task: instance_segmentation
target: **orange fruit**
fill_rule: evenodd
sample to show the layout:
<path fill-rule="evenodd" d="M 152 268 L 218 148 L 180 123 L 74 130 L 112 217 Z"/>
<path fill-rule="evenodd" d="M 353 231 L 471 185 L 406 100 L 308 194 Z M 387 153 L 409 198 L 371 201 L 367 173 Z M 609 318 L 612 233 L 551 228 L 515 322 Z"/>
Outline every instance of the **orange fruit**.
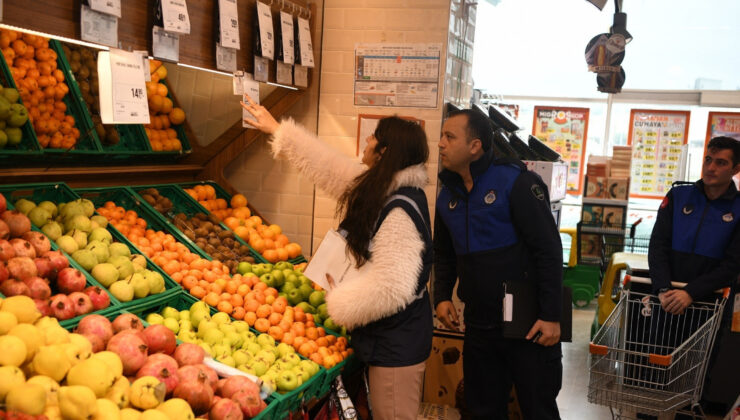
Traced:
<path fill-rule="evenodd" d="M 255 323 L 257 319 L 257 317 L 255 313 L 251 311 L 247 311 L 244 316 L 244 320 L 248 323 L 249 326 L 254 326 Z"/>
<path fill-rule="evenodd" d="M 230 201 L 231 207 L 234 208 L 246 207 L 247 203 L 247 200 L 245 196 L 241 194 L 237 194 L 233 196 L 232 197 Z"/>
<path fill-rule="evenodd" d="M 225 300 L 218 303 L 217 308 L 219 311 L 224 312 L 230 315 L 233 311 L 233 307 L 230 302 L 229 302 Z"/>
<path fill-rule="evenodd" d="M 184 111 L 180 108 L 176 108 L 171 109 L 173 110 L 169 113 L 169 119 L 173 125 L 178 125 L 182 124 L 185 120 L 185 115 Z"/>
<path fill-rule="evenodd" d="M 258 318 L 254 323 L 254 328 L 263 333 L 268 331 L 270 327 L 270 324 L 268 320 L 263 318 Z"/>
<path fill-rule="evenodd" d="M 291 259 L 298 257 L 301 254 L 302 250 L 300 245 L 296 243 L 290 243 L 286 245 L 285 244 L 285 248 L 288 253 L 288 257 Z"/>
<path fill-rule="evenodd" d="M 149 97 L 148 101 L 149 105 L 149 109 L 155 113 L 160 112 L 163 106 L 164 100 L 163 102 L 163 97 L 159 95 L 154 95 L 150 97 Z M 156 127 L 155 125 L 155 129 L 160 129 Z"/>
<path fill-rule="evenodd" d="M 271 315 L 272 309 L 271 305 L 263 304 L 258 307 L 256 313 L 259 318 L 267 318 Z"/>
<path fill-rule="evenodd" d="M 279 341 L 283 338 L 284 334 L 283 330 L 278 326 L 272 325 L 274 326 L 269 327 L 268 332 L 270 336 Z"/>
<path fill-rule="evenodd" d="M 163 97 L 166 97 L 168 92 L 168 87 L 161 83 L 157 83 L 156 86 L 157 90 L 157 94 Z"/>

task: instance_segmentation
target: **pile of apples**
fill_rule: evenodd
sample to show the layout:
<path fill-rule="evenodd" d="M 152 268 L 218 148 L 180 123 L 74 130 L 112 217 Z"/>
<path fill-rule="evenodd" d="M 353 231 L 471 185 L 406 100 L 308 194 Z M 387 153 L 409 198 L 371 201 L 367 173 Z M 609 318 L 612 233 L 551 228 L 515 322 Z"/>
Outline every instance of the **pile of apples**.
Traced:
<path fill-rule="evenodd" d="M 24 125 L 28 120 L 28 112 L 24 105 L 19 102 L 20 95 L 16 89 L 7 87 L 4 88 L 0 87 L 0 150 L 7 146 L 16 147 L 22 142 L 22 131 L 20 127 Z"/>
<path fill-rule="evenodd" d="M 119 242 L 114 242 L 111 233 L 106 229 L 108 222 L 104 216 L 94 214 L 95 208 L 91 201 L 83 199 L 57 204 L 46 200 L 38 204 L 26 199 L 16 201 L 15 206 L 28 216 L 33 224 L 39 228 L 84 269 L 88 272 L 116 298 L 121 302 L 126 302 L 165 292 L 165 280 L 158 272 L 146 269 L 146 260 L 144 256 L 136 254 L 132 255 L 127 245 Z"/>
<path fill-rule="evenodd" d="M 28 117 L 32 123 L 42 147 L 70 149 L 74 147 L 81 136 L 73 116 L 67 114 L 67 107 L 63 100 L 69 92 L 63 72 L 57 68 L 57 53 L 49 47 L 48 38 L 6 29 L 0 29 L 0 50 L 9 66 L 22 101 L 27 108 Z"/>
<path fill-rule="evenodd" d="M 68 259 L 60 252 L 51 250 L 51 242 L 44 234 L 31 230 L 31 223 L 27 216 L 15 210 L 4 210 L 0 215 L 0 293 L 6 296 L 24 296 L 34 300 L 30 301 L 42 314 L 52 316 L 60 320 L 65 320 L 106 308 L 110 305 L 110 297 L 106 292 L 95 286 L 88 286 L 86 276 L 78 270 L 70 267 Z M 4 196 L 0 194 L 0 209 L 5 208 L 6 204 Z"/>
<path fill-rule="evenodd" d="M 247 204 L 247 199 L 241 194 L 235 194 L 228 204 L 225 199 L 216 197 L 215 189 L 209 185 L 196 185 L 195 187 L 185 190 L 188 194 L 212 213 L 218 217 L 238 236 L 258 252 L 269 262 L 274 263 L 298 257 L 302 252 L 302 248 L 298 243 L 290 242 L 289 238 L 283 233 L 281 227 L 275 224 L 265 225 L 259 216 L 252 216 Z"/>
<path fill-rule="evenodd" d="M 182 124 L 185 120 L 185 113 L 181 108 L 175 107 L 171 99 L 167 97 L 168 89 L 164 83 L 160 82 L 167 77 L 167 70 L 159 60 L 149 60 L 150 66 L 151 81 L 146 83 L 146 87 L 150 116 L 150 124 L 145 125 L 145 130 L 153 151 L 171 151 L 182 150 L 182 146 L 173 127 Z"/>

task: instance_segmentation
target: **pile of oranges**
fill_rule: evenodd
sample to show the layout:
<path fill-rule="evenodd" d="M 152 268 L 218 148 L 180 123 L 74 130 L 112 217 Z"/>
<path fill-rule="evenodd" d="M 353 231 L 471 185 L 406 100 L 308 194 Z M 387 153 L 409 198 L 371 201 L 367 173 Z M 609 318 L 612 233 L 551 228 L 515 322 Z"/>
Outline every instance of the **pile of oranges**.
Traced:
<path fill-rule="evenodd" d="M 75 146 L 80 136 L 80 132 L 75 126 L 76 122 L 73 116 L 66 114 L 67 108 L 63 100 L 69 91 L 63 72 L 57 68 L 57 53 L 49 47 L 49 39 L 34 35 L 0 28 L 0 49 L 9 66 L 22 101 L 29 111 L 29 119 L 32 123 L 42 147 L 71 149 Z"/>
<path fill-rule="evenodd" d="M 150 67 L 151 81 L 146 83 L 147 94 L 150 116 L 150 124 L 145 125 L 145 130 L 153 151 L 172 151 L 181 150 L 182 146 L 180 141 L 177 137 L 177 133 L 172 126 L 182 124 L 185 120 L 185 113 L 181 108 L 175 107 L 172 100 L 167 97 L 168 89 L 166 85 L 160 82 L 167 77 L 167 70 L 159 60 L 150 60 Z"/>
<path fill-rule="evenodd" d="M 260 217 L 252 215 L 247 205 L 247 199 L 241 194 L 234 195 L 228 204 L 224 198 L 217 198 L 215 190 L 212 186 L 206 184 L 197 186 L 185 190 L 190 196 L 223 221 L 226 226 L 258 252 L 269 262 L 273 263 L 298 257 L 302 252 L 302 248 L 298 243 L 290 242 L 289 238 L 283 233 L 281 227 L 275 224 L 265 225 Z"/>

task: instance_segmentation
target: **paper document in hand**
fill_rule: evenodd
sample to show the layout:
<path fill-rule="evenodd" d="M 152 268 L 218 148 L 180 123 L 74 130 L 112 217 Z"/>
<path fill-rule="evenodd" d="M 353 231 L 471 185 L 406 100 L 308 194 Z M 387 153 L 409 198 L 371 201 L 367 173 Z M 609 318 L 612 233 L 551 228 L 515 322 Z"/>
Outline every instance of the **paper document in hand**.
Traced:
<path fill-rule="evenodd" d="M 327 272 L 333 278 L 335 287 L 342 282 L 357 276 L 371 264 L 365 264 L 359 271 L 356 267 L 355 261 L 347 250 L 347 243 L 345 239 L 341 234 L 334 230 L 329 230 L 325 236 L 317 251 L 311 259 L 304 273 L 304 275 L 326 290 L 331 290 L 326 277 Z"/>

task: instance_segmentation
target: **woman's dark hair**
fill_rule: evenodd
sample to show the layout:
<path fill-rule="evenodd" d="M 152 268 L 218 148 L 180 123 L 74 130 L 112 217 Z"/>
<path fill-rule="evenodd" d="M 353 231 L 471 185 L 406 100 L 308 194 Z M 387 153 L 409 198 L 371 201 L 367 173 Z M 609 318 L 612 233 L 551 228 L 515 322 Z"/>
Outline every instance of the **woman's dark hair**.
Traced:
<path fill-rule="evenodd" d="M 370 258 L 369 243 L 375 231 L 375 224 L 386 201 L 392 181 L 397 172 L 410 166 L 424 163 L 428 160 L 429 150 L 425 133 L 419 124 L 394 116 L 381 119 L 374 133 L 377 143 L 375 151 L 380 154 L 380 159 L 369 169 L 354 179 L 350 186 L 339 199 L 337 207 L 337 215 L 345 215 L 340 227 L 347 231 L 347 243 L 350 251 L 360 267 Z"/>
<path fill-rule="evenodd" d="M 732 151 L 733 157 L 733 166 L 737 165 L 740 161 L 740 141 L 728 136 L 718 136 L 720 137 L 715 137 L 710 140 L 707 146 L 707 149 L 716 149 L 723 150 L 728 149 Z"/>

